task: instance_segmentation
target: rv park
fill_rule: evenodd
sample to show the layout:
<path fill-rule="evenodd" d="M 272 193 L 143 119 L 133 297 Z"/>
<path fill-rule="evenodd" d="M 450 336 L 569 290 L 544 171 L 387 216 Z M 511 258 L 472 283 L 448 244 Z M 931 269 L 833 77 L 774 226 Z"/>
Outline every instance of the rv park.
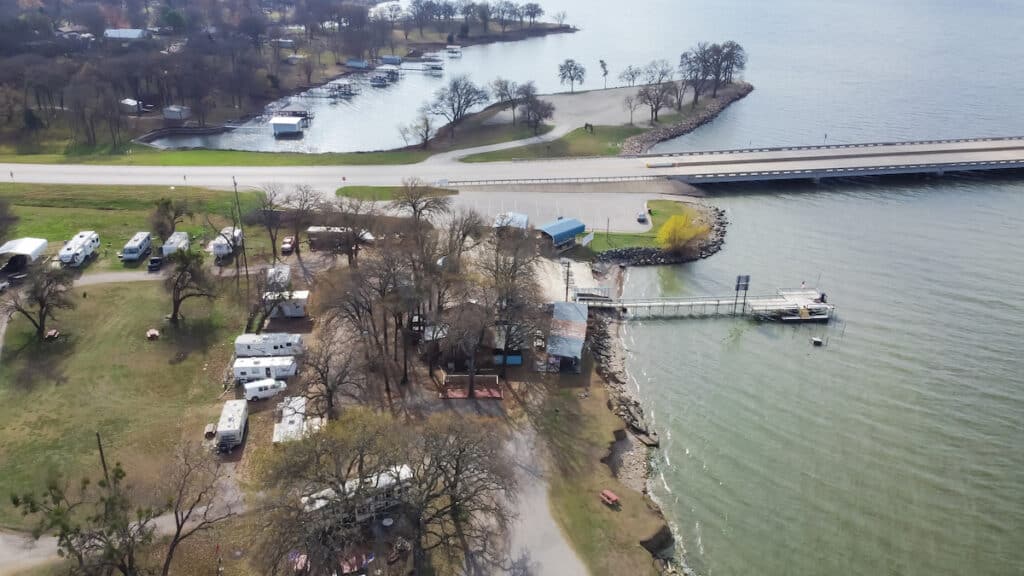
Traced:
<path fill-rule="evenodd" d="M 21 497 L 21 505 L 0 507 L 5 542 L 45 525 L 36 549 L 14 547 L 0 574 L 61 574 L 66 561 L 37 553 L 62 533 L 44 508 L 26 506 L 49 481 L 65 488 L 67 500 L 96 498 L 110 466 L 124 472 L 124 498 L 148 511 L 138 522 L 140 537 L 119 539 L 118 552 L 138 554 L 137 562 L 176 574 L 200 574 L 217 566 L 226 574 L 307 573 L 446 573 L 469 565 L 480 573 L 505 573 L 521 565 L 568 574 L 607 570 L 652 573 L 667 529 L 637 479 L 619 478 L 604 461 L 614 446 L 619 460 L 627 425 L 606 407 L 612 405 L 589 351 L 588 305 L 573 299 L 577 289 L 616 290 L 618 266 L 587 263 L 586 224 L 571 217 L 535 223 L 525 214 L 503 213 L 491 218 L 455 205 L 448 194 L 410 180 L 379 202 L 345 195 L 329 200 L 308 189 L 274 186 L 238 191 L 96 187 L 38 186 L 3 194 L 12 219 L 3 243 L 3 349 L 0 358 L 0 458 L 5 462 L 0 491 Z M 169 485 L 197 498 L 181 528 L 199 530 L 183 540 L 174 530 L 177 504 Z M 663 203 L 650 215 L 660 229 L 670 213 L 693 209 Z M 203 473 L 184 474 L 189 458 L 201 458 Z M 94 481 L 87 490 L 76 487 L 82 477 Z"/>

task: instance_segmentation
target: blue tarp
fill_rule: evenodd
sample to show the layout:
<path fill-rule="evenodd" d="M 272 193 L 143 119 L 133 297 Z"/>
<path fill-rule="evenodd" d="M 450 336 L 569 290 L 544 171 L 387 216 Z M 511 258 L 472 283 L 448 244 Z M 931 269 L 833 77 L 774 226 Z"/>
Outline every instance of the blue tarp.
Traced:
<path fill-rule="evenodd" d="M 548 223 L 538 228 L 541 232 L 551 237 L 553 242 L 557 246 L 573 240 L 577 236 L 585 231 L 585 224 L 578 220 L 573 218 L 567 218 Z"/>

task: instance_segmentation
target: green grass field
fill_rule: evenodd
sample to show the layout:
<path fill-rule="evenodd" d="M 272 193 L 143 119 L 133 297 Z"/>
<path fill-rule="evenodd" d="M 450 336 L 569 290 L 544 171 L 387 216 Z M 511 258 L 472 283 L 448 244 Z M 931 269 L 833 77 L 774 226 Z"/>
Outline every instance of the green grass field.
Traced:
<path fill-rule="evenodd" d="M 218 226 L 228 225 L 229 221 L 223 216 L 233 208 L 234 196 L 232 192 L 186 187 L 171 188 L 152 186 L 90 186 L 34 184 L 0 184 L 0 198 L 9 201 L 19 219 L 10 237 L 30 236 L 44 238 L 50 242 L 49 251 L 55 253 L 63 242 L 81 230 L 93 230 L 99 233 L 104 247 L 98 260 L 91 263 L 86 270 L 119 268 L 123 266 L 116 258 L 116 253 L 128 238 L 137 231 L 149 229 L 149 216 L 157 200 L 162 197 L 187 199 L 193 206 L 196 213 L 195 217 L 181 225 L 180 229 L 198 237 L 211 237 L 216 232 L 207 226 L 204 214 L 209 214 L 213 223 Z M 251 254 L 270 249 L 266 236 L 260 228 L 246 227 L 247 246 Z M 239 192 L 243 214 L 255 208 L 259 200 L 258 191 Z"/>
<path fill-rule="evenodd" d="M 140 282 L 123 285 L 101 285 L 75 290 L 76 310 L 61 311 L 52 325 L 66 335 L 56 343 L 36 343 L 30 323 L 17 316 L 7 329 L 0 370 L 0 495 L 39 488 L 52 473 L 63 473 L 73 482 L 86 475 L 95 477 L 98 469 L 95 432 L 101 432 L 109 460 L 122 461 L 131 473 L 132 484 L 143 490 L 154 487 L 170 453 L 168 449 L 183 437 L 200 439 L 203 425 L 215 417 L 219 409 L 220 379 L 233 351 L 230 342 L 244 327 L 245 309 L 228 296 L 213 302 L 189 300 L 182 307 L 187 321 L 177 330 L 164 323 L 171 303 L 159 282 Z M 0 525 L 19 526 L 23 521 L 11 506 L 0 506 Z M 153 326 L 162 330 L 159 341 L 146 341 L 145 331 Z M 233 291 L 233 283 L 224 290 Z"/>
<path fill-rule="evenodd" d="M 588 247 L 593 252 L 597 253 L 611 249 L 633 247 L 657 247 L 656 239 L 659 228 L 673 215 L 683 214 L 695 209 L 686 203 L 669 200 L 651 200 L 646 202 L 652 213 L 650 217 L 651 223 L 650 231 L 643 233 L 606 233 L 596 229 L 594 239 Z"/>
<path fill-rule="evenodd" d="M 526 146 L 471 155 L 461 160 L 465 162 L 486 162 L 531 159 L 594 156 L 613 156 L 618 154 L 623 141 L 630 136 L 644 132 L 644 128 L 633 126 L 596 126 L 593 134 L 579 128 L 558 139 L 549 142 L 532 144 Z"/>
<path fill-rule="evenodd" d="M 371 201 L 389 201 L 394 200 L 396 195 L 403 188 L 399 186 L 346 186 L 337 189 L 336 195 L 340 197 L 345 197 L 354 198 Z M 430 187 L 426 187 L 428 195 L 433 197 L 454 195 L 459 194 L 457 190 L 444 188 Z"/>

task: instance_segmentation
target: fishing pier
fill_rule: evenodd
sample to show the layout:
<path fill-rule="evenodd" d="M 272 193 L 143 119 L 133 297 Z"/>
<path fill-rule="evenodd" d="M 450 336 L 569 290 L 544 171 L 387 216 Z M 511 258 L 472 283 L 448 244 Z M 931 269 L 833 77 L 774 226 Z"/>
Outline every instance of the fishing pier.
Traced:
<path fill-rule="evenodd" d="M 745 316 L 757 319 L 793 323 L 815 322 L 827 323 L 834 317 L 835 307 L 827 302 L 827 295 L 815 289 L 802 288 L 791 290 L 778 290 L 775 294 L 750 296 L 738 290 L 736 294 L 722 297 L 679 297 L 636 299 L 611 299 L 590 291 L 578 290 L 575 297 L 578 302 L 585 303 L 591 308 L 615 310 L 631 317 L 690 317 Z"/>

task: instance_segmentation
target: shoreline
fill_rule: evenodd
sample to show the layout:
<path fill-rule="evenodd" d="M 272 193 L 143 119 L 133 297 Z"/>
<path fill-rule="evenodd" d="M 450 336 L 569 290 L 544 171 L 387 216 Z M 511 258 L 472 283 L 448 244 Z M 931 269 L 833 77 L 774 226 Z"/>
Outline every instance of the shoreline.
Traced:
<path fill-rule="evenodd" d="M 712 101 L 697 115 L 670 126 L 654 128 L 626 139 L 623 143 L 619 155 L 624 156 L 635 156 L 647 154 L 649 149 L 659 143 L 685 135 L 710 122 L 733 103 L 744 98 L 754 90 L 754 85 L 743 81 L 738 81 L 730 85 L 722 87 L 727 89 L 735 87 L 734 91 L 723 93 L 713 99 L 709 96 L 704 97 Z"/>
<path fill-rule="evenodd" d="M 707 258 L 719 252 L 724 247 L 728 221 L 725 210 L 709 204 L 683 201 L 700 211 L 710 227 L 707 237 L 691 249 L 684 253 L 670 253 L 655 247 L 631 247 L 606 250 L 597 254 L 595 262 L 628 266 L 649 266 L 681 264 Z"/>

